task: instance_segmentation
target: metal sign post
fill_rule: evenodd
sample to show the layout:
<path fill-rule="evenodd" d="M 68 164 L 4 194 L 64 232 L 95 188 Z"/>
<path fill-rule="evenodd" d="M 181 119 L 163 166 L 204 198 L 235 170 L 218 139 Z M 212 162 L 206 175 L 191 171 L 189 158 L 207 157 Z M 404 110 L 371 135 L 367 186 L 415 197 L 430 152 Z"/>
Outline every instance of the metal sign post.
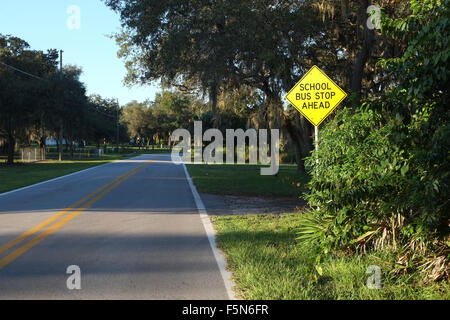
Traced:
<path fill-rule="evenodd" d="M 318 142 L 319 144 L 318 138 L 319 130 L 318 126 L 315 126 L 315 147 L 316 153 L 318 152 L 319 148 Z M 316 164 L 317 167 L 319 163 L 319 157 L 317 153 Z M 318 173 L 318 170 L 316 170 L 316 173 Z"/>
<path fill-rule="evenodd" d="M 286 98 L 304 117 L 314 125 L 315 129 L 315 150 L 318 151 L 318 134 L 320 125 L 339 105 L 347 96 L 347 94 L 317 66 L 313 66 L 289 92 L 286 96 Z M 316 167 L 319 162 L 318 157 L 316 160 Z"/>

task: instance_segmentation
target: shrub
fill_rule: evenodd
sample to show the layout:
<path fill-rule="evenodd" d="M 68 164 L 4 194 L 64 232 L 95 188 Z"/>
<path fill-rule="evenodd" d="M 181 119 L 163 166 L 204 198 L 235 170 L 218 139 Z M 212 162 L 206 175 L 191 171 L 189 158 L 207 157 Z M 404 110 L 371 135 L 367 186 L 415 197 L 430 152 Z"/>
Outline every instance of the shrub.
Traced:
<path fill-rule="evenodd" d="M 435 280 L 449 276 L 450 152 L 450 111 L 448 107 L 450 37 L 449 0 L 428 0 L 420 2 L 413 0 L 411 6 L 413 14 L 405 19 L 393 20 L 385 19 L 383 28 L 386 34 L 407 39 L 408 47 L 402 57 L 380 62 L 386 73 L 392 74 L 392 81 L 385 92 L 376 96 L 367 98 L 364 104 L 356 110 L 343 109 L 320 131 L 319 150 L 306 160 L 313 176 L 310 185 L 311 191 L 307 198 L 312 208 L 304 217 L 299 229 L 299 239 L 310 244 L 319 252 L 328 252 L 333 249 L 374 250 L 389 247 L 398 253 L 397 269 L 431 271 L 431 278 Z"/>

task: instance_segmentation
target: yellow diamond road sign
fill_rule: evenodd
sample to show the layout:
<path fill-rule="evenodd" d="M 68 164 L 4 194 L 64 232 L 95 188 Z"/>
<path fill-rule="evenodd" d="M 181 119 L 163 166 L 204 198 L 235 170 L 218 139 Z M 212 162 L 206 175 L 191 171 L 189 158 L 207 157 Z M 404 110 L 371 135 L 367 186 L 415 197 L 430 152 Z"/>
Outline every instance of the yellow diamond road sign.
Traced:
<path fill-rule="evenodd" d="M 348 95 L 317 66 L 313 66 L 291 90 L 287 95 L 286 99 L 305 117 L 317 128 Z"/>

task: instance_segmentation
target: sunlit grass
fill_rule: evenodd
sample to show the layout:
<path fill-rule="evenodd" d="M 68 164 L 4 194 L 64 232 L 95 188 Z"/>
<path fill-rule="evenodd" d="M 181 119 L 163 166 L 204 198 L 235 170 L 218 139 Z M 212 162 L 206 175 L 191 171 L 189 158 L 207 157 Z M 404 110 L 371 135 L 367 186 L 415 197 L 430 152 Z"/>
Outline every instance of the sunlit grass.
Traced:
<path fill-rule="evenodd" d="M 295 165 L 281 165 L 278 175 L 274 176 L 262 176 L 260 173 L 260 166 L 256 165 L 237 165 L 229 164 L 217 165 L 195 164 L 188 164 L 187 168 L 196 186 L 200 192 L 216 194 L 250 195 L 259 196 L 274 196 L 299 197 L 307 188 L 307 184 L 309 180 L 308 176 L 299 175 Z"/>
<path fill-rule="evenodd" d="M 366 285 L 367 278 L 371 275 L 366 274 L 368 265 L 378 265 L 378 260 L 370 255 L 362 257 L 358 256 L 328 255 L 320 264 L 324 272 L 320 277 L 315 268 L 316 262 L 315 258 L 308 249 L 303 247 L 296 242 L 296 229 L 300 214 L 283 215 L 214 216 L 213 220 L 218 233 L 217 243 L 227 257 L 229 267 L 232 272 L 238 295 L 243 298 L 255 300 L 298 299 L 400 299 L 450 299 L 450 285 L 446 283 L 438 283 L 424 284 L 419 274 L 400 276 L 393 275 L 389 270 L 382 266 L 381 289 L 369 289 Z M 388 253 L 378 253 L 382 255 Z"/>

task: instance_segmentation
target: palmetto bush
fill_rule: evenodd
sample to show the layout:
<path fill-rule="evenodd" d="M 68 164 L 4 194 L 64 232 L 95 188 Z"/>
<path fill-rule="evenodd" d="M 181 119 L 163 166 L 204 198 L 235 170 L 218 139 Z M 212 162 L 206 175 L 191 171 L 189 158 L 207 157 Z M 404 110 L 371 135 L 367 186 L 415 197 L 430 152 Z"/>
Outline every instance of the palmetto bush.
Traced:
<path fill-rule="evenodd" d="M 299 240 L 307 243 L 318 252 L 325 253 L 335 249 L 344 249 L 362 252 L 389 248 L 395 250 L 400 258 L 396 263 L 396 271 L 406 271 L 410 268 L 419 267 L 421 259 L 428 256 L 438 262 L 439 278 L 448 273 L 448 177 L 448 158 L 437 164 L 432 161 L 442 151 L 444 156 L 449 152 L 450 131 L 445 128 L 436 132 L 434 139 L 434 146 L 425 151 L 420 143 L 415 146 L 417 124 L 411 119 L 406 120 L 400 115 L 385 118 L 386 114 L 362 107 L 354 113 L 348 109 L 343 110 L 321 131 L 319 149 L 306 162 L 311 169 L 312 179 L 310 183 L 311 192 L 307 196 L 311 209 L 304 215 L 299 230 Z M 437 266 L 428 260 L 428 271 Z M 436 251 L 439 255 L 431 257 Z M 448 146 L 442 150 L 446 142 Z"/>

